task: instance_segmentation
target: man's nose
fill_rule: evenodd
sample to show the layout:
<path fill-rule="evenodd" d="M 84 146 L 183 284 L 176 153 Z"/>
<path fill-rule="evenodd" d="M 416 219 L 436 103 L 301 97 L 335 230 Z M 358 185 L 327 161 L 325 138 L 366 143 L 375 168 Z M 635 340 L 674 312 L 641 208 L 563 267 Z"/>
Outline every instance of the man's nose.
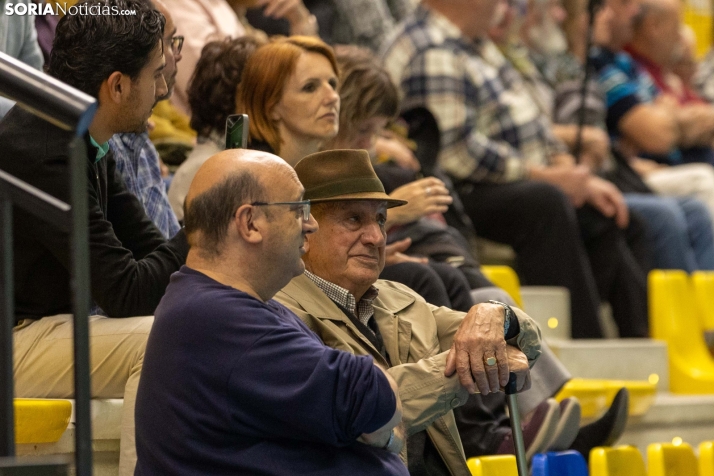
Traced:
<path fill-rule="evenodd" d="M 385 235 L 382 227 L 376 221 L 364 226 L 362 237 L 361 235 L 363 244 L 367 244 L 379 247 L 385 245 L 386 241 Z"/>
<path fill-rule="evenodd" d="M 319 229 L 319 225 L 311 213 L 309 216 L 309 220 L 303 222 L 302 226 L 303 232 L 305 235 L 310 234 L 315 232 Z"/>
<path fill-rule="evenodd" d="M 166 81 L 164 75 L 162 74 L 158 80 L 157 89 L 156 87 L 155 95 L 157 98 L 162 97 L 168 94 L 168 89 Z"/>

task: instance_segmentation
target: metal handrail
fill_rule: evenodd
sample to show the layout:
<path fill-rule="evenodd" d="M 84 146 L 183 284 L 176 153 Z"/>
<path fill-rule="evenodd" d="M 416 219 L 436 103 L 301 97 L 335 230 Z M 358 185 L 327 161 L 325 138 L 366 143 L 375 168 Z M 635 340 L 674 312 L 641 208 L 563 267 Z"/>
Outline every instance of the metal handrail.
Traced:
<path fill-rule="evenodd" d="M 71 282 L 74 322 L 75 416 L 75 453 L 76 475 L 90 476 L 92 472 L 90 401 L 89 329 L 88 321 L 90 297 L 88 231 L 88 208 L 86 178 L 87 150 L 82 137 L 87 131 L 97 109 L 97 101 L 93 98 L 0 52 L 0 95 L 16 101 L 19 106 L 64 129 L 75 131 L 75 136 L 69 145 L 70 204 L 63 202 L 15 177 L 0 170 L 0 224 L 2 231 L 0 242 L 0 340 L 0 427 L 0 452 L 0 456 L 15 456 L 14 424 L 13 337 L 12 331 L 15 319 L 13 273 L 13 242 L 12 226 L 13 204 L 54 225 L 60 230 L 69 231 L 71 247 Z"/>

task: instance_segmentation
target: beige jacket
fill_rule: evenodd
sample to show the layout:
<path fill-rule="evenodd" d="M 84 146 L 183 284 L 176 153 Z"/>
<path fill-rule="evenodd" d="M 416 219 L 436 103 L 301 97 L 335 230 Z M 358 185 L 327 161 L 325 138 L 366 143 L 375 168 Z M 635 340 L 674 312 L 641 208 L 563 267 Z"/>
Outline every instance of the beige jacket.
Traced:
<path fill-rule="evenodd" d="M 455 333 L 465 314 L 442 307 L 432 306 L 406 286 L 391 281 L 379 280 L 374 285 L 380 292 L 373 304 L 375 309 L 374 316 L 383 338 L 385 346 L 393 365 L 388 371 L 397 382 L 403 407 L 403 420 L 409 436 L 425 429 L 453 476 L 470 476 L 452 410 L 466 402 L 468 396 L 455 375 L 447 379 L 444 375 L 446 358 Z M 275 299 L 296 313 L 328 346 L 359 355 L 370 355 L 382 368 L 389 368 L 388 364 L 376 348 L 360 332 L 338 306 L 331 300 L 304 274 L 295 278 L 276 295 Z M 540 353 L 540 331 L 534 322 L 520 310 L 514 309 L 519 319 L 521 332 L 514 343 L 528 356 L 531 366 Z"/>

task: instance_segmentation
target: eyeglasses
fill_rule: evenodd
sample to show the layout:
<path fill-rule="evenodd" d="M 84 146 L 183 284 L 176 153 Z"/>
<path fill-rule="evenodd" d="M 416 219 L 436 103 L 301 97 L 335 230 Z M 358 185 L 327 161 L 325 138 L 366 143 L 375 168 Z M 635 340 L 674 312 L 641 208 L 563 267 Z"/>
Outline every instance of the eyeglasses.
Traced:
<path fill-rule="evenodd" d="M 311 205 L 310 200 L 303 200 L 305 201 L 281 202 L 254 202 L 250 204 L 253 206 L 270 206 L 275 205 L 288 206 L 292 206 L 295 211 L 301 216 L 304 222 L 309 221 L 310 217 L 310 213 Z"/>
<path fill-rule="evenodd" d="M 170 39 L 170 44 L 173 54 L 178 54 L 181 52 L 184 40 L 184 36 L 175 36 Z"/>

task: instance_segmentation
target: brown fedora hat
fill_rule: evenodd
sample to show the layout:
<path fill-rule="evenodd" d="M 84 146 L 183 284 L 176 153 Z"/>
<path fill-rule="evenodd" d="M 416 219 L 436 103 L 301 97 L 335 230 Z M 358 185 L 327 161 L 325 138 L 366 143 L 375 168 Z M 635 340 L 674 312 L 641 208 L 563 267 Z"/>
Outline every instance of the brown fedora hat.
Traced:
<path fill-rule="evenodd" d="M 328 150 L 306 156 L 295 165 L 295 170 L 301 183 L 305 188 L 304 199 L 309 200 L 313 203 L 350 200 L 378 200 L 387 202 L 387 208 L 405 205 L 408 201 L 392 199 L 386 193 L 371 164 L 369 155 L 366 150 Z"/>

